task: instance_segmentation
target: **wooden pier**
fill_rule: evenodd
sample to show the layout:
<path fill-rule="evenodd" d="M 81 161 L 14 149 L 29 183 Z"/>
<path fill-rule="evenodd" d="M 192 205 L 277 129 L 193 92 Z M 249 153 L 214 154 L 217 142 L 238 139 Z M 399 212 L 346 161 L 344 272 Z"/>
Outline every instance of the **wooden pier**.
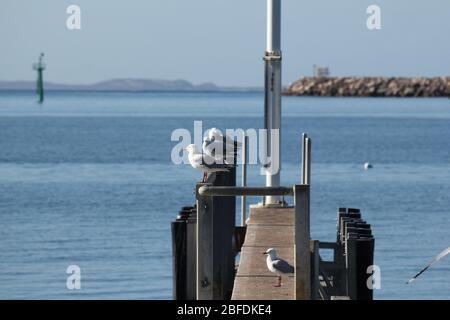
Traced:
<path fill-rule="evenodd" d="M 172 226 L 174 243 L 174 298 L 186 300 L 293 300 L 329 300 L 356 299 L 369 300 L 373 299 L 373 292 L 368 283 L 370 276 L 369 267 L 373 265 L 374 243 L 370 225 L 363 220 L 359 209 L 339 208 L 337 215 L 336 231 L 336 242 L 324 242 L 309 239 L 309 185 L 300 185 L 291 187 L 265 188 L 220 187 L 206 183 L 197 185 L 197 204 L 195 208 L 190 209 L 191 214 L 174 222 Z M 279 207 L 251 206 L 249 218 L 245 227 L 227 224 L 223 222 L 235 217 L 235 210 L 228 210 L 220 200 L 244 193 L 251 195 L 260 194 L 265 192 L 276 195 L 294 195 L 295 207 Z M 282 287 L 273 287 L 277 276 L 269 271 L 266 264 L 266 256 L 262 254 L 269 248 L 275 248 L 281 257 L 294 267 L 294 275 L 282 276 Z M 331 260 L 323 260 L 320 253 L 321 249 L 333 251 Z M 239 252 L 240 257 L 237 269 L 229 263 Z"/>
<path fill-rule="evenodd" d="M 232 300 L 289 300 L 294 299 L 294 275 L 282 278 L 282 287 L 276 287 L 272 286 L 276 282 L 277 276 L 269 271 L 266 264 L 266 256 L 261 253 L 265 251 L 269 248 L 275 248 L 283 259 L 294 265 L 294 208 L 268 208 L 252 206 L 250 212 L 247 228 L 245 241 L 241 249 L 240 261 L 234 283 Z"/>

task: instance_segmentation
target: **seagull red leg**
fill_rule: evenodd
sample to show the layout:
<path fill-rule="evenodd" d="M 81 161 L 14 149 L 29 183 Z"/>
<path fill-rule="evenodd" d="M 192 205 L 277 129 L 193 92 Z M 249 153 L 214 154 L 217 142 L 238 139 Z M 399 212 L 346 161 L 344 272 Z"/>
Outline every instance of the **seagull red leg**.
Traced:
<path fill-rule="evenodd" d="M 278 276 L 278 282 L 272 286 L 276 287 L 280 287 L 281 285 L 281 276 Z"/>

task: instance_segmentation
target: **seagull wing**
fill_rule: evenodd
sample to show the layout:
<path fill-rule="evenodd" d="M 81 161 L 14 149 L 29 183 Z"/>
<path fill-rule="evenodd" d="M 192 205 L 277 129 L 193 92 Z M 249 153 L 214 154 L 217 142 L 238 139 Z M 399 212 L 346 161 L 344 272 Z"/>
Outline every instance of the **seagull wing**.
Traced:
<path fill-rule="evenodd" d="M 284 260 L 280 259 L 278 259 L 273 261 L 273 266 L 274 268 L 282 273 L 286 273 L 284 274 L 290 273 L 294 273 L 294 267 Z"/>
<path fill-rule="evenodd" d="M 194 168 L 201 169 L 224 169 L 221 171 L 227 171 L 235 165 L 226 164 L 223 160 L 212 158 L 214 157 L 209 156 L 206 154 L 195 154 L 189 157 L 189 159 L 191 164 Z"/>
<path fill-rule="evenodd" d="M 219 130 L 216 128 L 212 128 L 208 130 L 208 135 L 210 138 L 215 137 L 217 137 L 217 140 L 221 142 L 223 142 L 225 139 L 225 143 L 228 145 L 235 146 L 238 148 L 242 145 L 242 143 L 234 140 L 230 136 L 225 134 L 225 135 Z"/>
<path fill-rule="evenodd" d="M 242 143 L 231 138 L 230 136 L 226 135 L 226 144 L 232 145 L 237 147 L 237 148 L 241 147 Z"/>
<path fill-rule="evenodd" d="M 450 253 L 450 247 L 441 252 L 435 257 L 434 257 L 432 261 L 428 262 L 430 263 L 425 267 L 418 273 L 407 282 L 407 284 L 411 283 L 419 276 L 428 269 L 435 263 Z"/>
<path fill-rule="evenodd" d="M 229 145 L 225 145 L 225 149 L 224 151 L 224 146 L 222 142 L 216 141 L 206 141 L 205 139 L 205 143 L 203 145 L 203 151 L 208 155 L 213 157 L 217 157 L 219 158 L 224 155 L 228 157 L 233 157 L 235 153 L 234 148 Z"/>

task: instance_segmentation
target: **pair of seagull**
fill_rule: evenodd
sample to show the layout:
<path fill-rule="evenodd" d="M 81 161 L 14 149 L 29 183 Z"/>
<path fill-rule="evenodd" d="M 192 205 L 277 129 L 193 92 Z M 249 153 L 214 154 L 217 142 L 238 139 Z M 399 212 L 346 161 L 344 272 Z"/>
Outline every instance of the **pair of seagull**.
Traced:
<path fill-rule="evenodd" d="M 203 141 L 202 150 L 200 153 L 195 144 L 188 145 L 185 149 L 188 153 L 188 159 L 191 166 L 196 169 L 203 172 L 203 176 L 201 182 L 205 182 L 209 174 L 215 172 L 228 172 L 231 168 L 235 167 L 234 160 L 236 156 L 237 149 L 241 146 L 240 142 L 234 140 L 227 135 L 223 135 L 221 131 L 216 128 L 210 128 L 208 131 Z"/>

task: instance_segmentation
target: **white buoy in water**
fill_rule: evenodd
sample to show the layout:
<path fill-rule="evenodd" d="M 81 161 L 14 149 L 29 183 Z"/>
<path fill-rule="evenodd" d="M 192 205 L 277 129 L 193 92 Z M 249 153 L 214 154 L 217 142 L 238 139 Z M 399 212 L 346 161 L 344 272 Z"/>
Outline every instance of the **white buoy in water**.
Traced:
<path fill-rule="evenodd" d="M 373 168 L 372 164 L 368 162 L 367 162 L 365 163 L 364 164 L 364 168 L 365 170 L 369 170 L 369 169 Z"/>

